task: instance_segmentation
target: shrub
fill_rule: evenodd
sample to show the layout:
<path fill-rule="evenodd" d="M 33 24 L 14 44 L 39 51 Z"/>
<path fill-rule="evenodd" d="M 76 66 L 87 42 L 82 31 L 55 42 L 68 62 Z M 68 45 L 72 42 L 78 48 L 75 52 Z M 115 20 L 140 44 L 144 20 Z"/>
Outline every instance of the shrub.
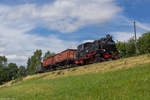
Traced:
<path fill-rule="evenodd" d="M 23 77 L 18 77 L 17 79 L 13 80 L 11 84 L 14 84 L 22 81 L 23 79 Z"/>

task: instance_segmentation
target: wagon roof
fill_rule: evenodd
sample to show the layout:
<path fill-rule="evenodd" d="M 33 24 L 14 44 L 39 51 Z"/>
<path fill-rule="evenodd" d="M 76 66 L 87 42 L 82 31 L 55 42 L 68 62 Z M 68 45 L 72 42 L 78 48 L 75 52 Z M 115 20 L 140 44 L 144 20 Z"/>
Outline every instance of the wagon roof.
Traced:
<path fill-rule="evenodd" d="M 67 49 L 61 52 L 56 54 L 56 55 L 49 57 L 46 59 L 43 60 L 47 60 L 47 59 L 55 56 L 67 51 L 78 51 L 75 49 Z"/>

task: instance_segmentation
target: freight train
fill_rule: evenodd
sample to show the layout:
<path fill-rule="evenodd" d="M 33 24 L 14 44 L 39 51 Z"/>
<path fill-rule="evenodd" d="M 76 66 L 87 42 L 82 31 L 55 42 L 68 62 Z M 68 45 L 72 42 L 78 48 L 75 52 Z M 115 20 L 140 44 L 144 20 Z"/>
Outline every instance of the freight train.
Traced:
<path fill-rule="evenodd" d="M 76 48 L 78 49 L 68 49 L 64 51 L 53 56 L 43 60 L 42 67 L 43 67 L 43 71 L 49 71 L 61 69 L 64 69 L 81 65 L 91 64 L 92 63 L 101 62 L 105 61 L 118 59 L 118 51 L 116 47 L 116 45 L 111 36 L 109 34 L 105 36 L 107 37 L 102 38 L 98 40 L 92 41 L 94 42 L 88 42 L 81 44 Z"/>

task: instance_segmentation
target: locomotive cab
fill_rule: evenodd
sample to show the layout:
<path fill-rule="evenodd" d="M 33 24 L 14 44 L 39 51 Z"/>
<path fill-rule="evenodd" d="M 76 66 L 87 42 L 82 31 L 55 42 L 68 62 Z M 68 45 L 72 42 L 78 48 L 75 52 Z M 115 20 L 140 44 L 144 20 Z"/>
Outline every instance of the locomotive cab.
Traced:
<path fill-rule="evenodd" d="M 89 52 L 91 52 L 92 42 L 87 42 L 85 43 L 84 43 L 78 46 L 77 48 L 76 57 L 78 58 L 82 57 L 86 57 Z"/>

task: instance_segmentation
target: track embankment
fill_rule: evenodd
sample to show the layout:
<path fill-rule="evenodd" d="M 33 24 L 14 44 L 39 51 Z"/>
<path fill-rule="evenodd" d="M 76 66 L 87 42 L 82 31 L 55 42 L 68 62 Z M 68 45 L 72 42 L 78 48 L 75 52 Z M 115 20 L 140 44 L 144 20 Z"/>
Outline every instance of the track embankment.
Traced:
<path fill-rule="evenodd" d="M 29 76 L 25 77 L 22 81 L 25 81 L 33 78 L 48 79 L 52 79 L 57 78 L 70 76 L 75 75 L 81 75 L 91 73 L 100 73 L 98 72 L 102 73 L 110 71 L 115 71 L 121 69 L 127 69 L 133 67 L 137 66 L 135 65 L 140 65 L 148 63 L 150 63 L 150 55 L 140 55 L 142 56 L 131 57 L 117 60 L 113 61 L 101 62 L 102 63 L 91 64 L 83 66 L 76 67 L 68 69 L 61 70 L 50 72 L 39 74 Z M 12 81 L 0 86 L 0 88 L 2 87 L 11 86 L 12 82 L 13 83 L 14 80 Z"/>

